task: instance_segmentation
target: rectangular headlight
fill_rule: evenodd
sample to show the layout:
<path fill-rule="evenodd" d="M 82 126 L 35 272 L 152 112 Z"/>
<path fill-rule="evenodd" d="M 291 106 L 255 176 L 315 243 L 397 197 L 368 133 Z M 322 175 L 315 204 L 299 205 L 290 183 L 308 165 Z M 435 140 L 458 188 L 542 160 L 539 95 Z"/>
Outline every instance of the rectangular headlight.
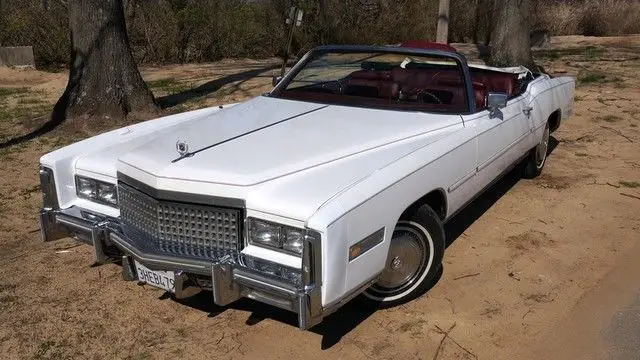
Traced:
<path fill-rule="evenodd" d="M 253 218 L 247 219 L 248 233 L 248 240 L 250 244 L 267 247 L 276 250 L 281 250 L 285 252 L 300 256 L 302 255 L 306 233 L 305 229 L 300 229 Z"/>
<path fill-rule="evenodd" d="M 302 273 L 301 269 L 290 268 L 282 265 L 257 258 L 249 256 L 244 256 L 242 260 L 245 266 L 263 273 L 266 274 L 278 277 L 291 282 L 298 286 L 302 285 Z"/>
<path fill-rule="evenodd" d="M 118 205 L 116 185 L 90 178 L 81 176 L 76 176 L 76 193 L 79 198 L 82 198 L 107 205 L 116 207 Z"/>

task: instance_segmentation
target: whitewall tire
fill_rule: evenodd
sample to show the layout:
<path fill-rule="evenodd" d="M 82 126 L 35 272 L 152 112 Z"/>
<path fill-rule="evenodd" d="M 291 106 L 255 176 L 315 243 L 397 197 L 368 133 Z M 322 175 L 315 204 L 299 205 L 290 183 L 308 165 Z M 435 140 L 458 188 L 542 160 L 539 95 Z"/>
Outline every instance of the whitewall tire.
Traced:
<path fill-rule="evenodd" d="M 407 302 L 423 294 L 433 285 L 433 281 L 441 271 L 441 264 L 444 251 L 445 238 L 441 220 L 431 208 L 425 205 L 421 207 L 413 214 L 398 222 L 393 233 L 385 266 L 376 283 L 364 292 L 365 297 L 378 303 L 382 306 L 392 306 Z"/>

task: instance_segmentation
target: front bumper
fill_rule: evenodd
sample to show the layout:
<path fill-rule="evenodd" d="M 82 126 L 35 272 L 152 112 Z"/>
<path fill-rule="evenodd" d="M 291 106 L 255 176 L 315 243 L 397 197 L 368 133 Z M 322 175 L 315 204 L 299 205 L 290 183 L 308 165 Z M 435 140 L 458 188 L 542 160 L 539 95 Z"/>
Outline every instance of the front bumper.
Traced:
<path fill-rule="evenodd" d="M 297 313 L 299 329 L 308 329 L 319 323 L 330 312 L 322 307 L 320 282 L 304 275 L 304 271 L 319 267 L 318 257 L 319 247 L 307 249 L 303 255 L 303 285 L 296 285 L 281 278 L 262 273 L 244 266 L 228 256 L 213 262 L 146 253 L 135 247 L 125 238 L 117 219 L 100 216 L 75 207 L 62 210 L 44 209 L 40 211 L 39 217 L 42 241 L 50 241 L 71 236 L 94 247 L 95 259 L 97 263 L 104 263 L 115 260 L 121 260 L 123 268 L 123 279 L 130 281 L 138 280 L 134 265 L 134 260 L 153 270 L 174 271 L 176 275 L 175 294 L 177 298 L 185 298 L 204 288 L 213 292 L 213 301 L 216 305 L 225 306 L 243 297 L 248 298 Z M 205 281 L 206 285 L 196 279 Z"/>

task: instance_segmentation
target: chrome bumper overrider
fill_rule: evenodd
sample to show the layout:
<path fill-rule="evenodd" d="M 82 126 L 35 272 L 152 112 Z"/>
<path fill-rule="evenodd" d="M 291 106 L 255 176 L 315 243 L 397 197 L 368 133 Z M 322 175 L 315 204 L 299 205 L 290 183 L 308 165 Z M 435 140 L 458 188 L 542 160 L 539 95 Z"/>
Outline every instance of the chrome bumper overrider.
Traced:
<path fill-rule="evenodd" d="M 70 236 L 74 236 L 81 241 L 94 246 L 95 261 L 102 264 L 111 261 L 122 261 L 123 279 L 134 282 L 137 278 L 133 260 L 138 261 L 150 269 L 174 271 L 176 275 L 175 286 L 175 294 L 177 298 L 184 298 L 192 295 L 203 288 L 212 290 L 214 304 L 224 306 L 244 297 L 298 313 L 299 329 L 308 329 L 322 321 L 323 317 L 333 310 L 323 309 L 321 302 L 320 281 L 313 278 L 320 274 L 318 256 L 319 248 L 309 247 L 303 256 L 303 285 L 296 285 L 281 278 L 273 276 L 245 267 L 229 256 L 225 257 L 214 262 L 148 253 L 142 251 L 127 240 L 120 228 L 119 220 L 89 213 L 75 207 L 62 210 L 42 209 L 39 215 L 42 241 L 51 241 Z M 195 279 L 210 279 L 210 286 L 204 286 Z"/>

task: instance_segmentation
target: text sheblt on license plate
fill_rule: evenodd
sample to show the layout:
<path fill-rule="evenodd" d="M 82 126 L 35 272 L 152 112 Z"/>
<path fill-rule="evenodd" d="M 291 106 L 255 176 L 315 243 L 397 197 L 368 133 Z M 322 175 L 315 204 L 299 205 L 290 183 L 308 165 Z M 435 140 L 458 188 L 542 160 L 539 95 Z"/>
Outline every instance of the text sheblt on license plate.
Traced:
<path fill-rule="evenodd" d="M 139 281 L 168 291 L 174 293 L 175 291 L 175 275 L 173 271 L 165 271 L 151 270 L 136 261 L 135 262 L 136 269 Z"/>

